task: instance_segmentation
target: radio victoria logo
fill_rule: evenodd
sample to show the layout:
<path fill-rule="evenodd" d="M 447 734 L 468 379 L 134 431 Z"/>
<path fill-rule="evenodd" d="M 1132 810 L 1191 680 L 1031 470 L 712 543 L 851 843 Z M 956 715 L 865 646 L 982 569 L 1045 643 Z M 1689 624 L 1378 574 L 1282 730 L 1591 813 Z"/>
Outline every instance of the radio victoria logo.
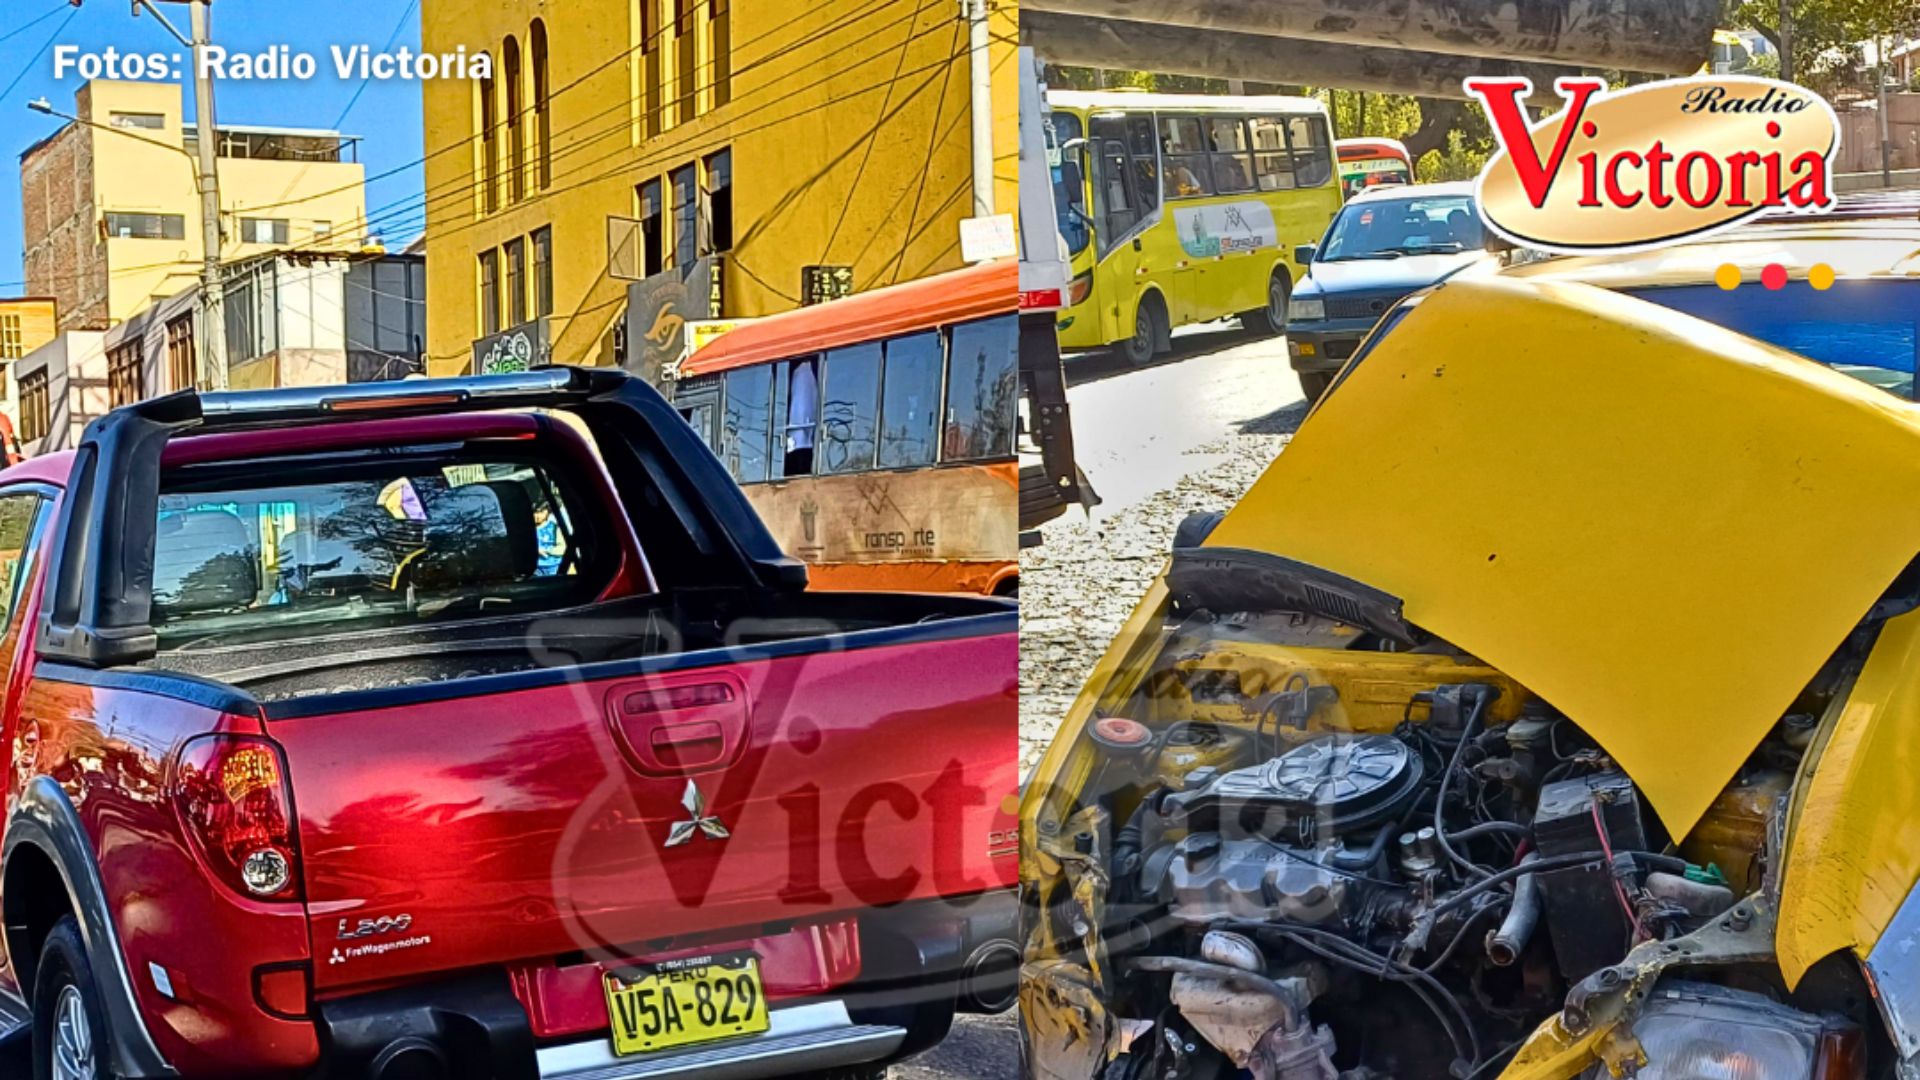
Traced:
<path fill-rule="evenodd" d="M 1485 108 L 1500 147 L 1478 178 L 1476 196 L 1485 222 L 1503 237 L 1525 247 L 1570 254 L 1644 249 L 1713 232 L 1764 212 L 1821 213 L 1834 207 L 1831 159 L 1838 147 L 1838 119 L 1829 103 L 1807 89 L 1777 80 L 1737 76 L 1693 76 L 1612 91 L 1598 78 L 1572 77 L 1556 80 L 1555 91 L 1567 104 L 1557 113 L 1529 127 L 1522 104 L 1533 91 L 1525 78 L 1466 79 L 1464 87 Z"/>

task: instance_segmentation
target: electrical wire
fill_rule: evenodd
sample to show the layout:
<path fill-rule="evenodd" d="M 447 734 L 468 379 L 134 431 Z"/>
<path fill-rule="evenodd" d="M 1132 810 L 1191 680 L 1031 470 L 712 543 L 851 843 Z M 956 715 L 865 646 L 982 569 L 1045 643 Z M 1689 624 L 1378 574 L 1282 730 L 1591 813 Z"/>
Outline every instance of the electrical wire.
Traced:
<path fill-rule="evenodd" d="M 57 0 L 56 5 L 44 13 L 3 34 L 0 34 L 0 42 L 4 42 L 25 32 L 35 26 L 51 18 L 63 10 L 74 6 L 67 0 Z"/>
<path fill-rule="evenodd" d="M 638 53 L 643 55 L 655 45 L 665 41 L 668 27 L 674 20 L 663 20 L 661 27 L 652 34 L 644 36 L 633 46 L 615 53 L 605 61 L 551 91 L 548 96 L 549 108 L 554 100 L 583 85 L 590 79 Z M 838 23 L 812 32 L 793 43 L 773 50 L 767 56 L 732 70 L 728 77 L 735 78 L 758 65 L 783 56 L 793 49 L 843 28 L 855 19 L 876 12 L 892 0 L 876 0 L 873 4 L 858 10 Z M 369 184 L 407 172 L 441 156 L 469 147 L 477 133 L 459 138 L 408 162 L 364 179 Z M 814 14 L 813 9 L 802 5 L 800 13 L 746 42 L 741 43 L 743 47 L 766 39 Z M 265 205 L 254 209 L 271 209 L 349 192 L 364 185 L 352 184 L 285 203 Z M 591 121 L 616 110 L 627 111 L 632 102 L 623 100 L 616 106 L 586 119 Z M 556 135 L 569 129 L 557 129 Z"/>
<path fill-rule="evenodd" d="M 1227 924 L 1244 932 L 1277 934 L 1325 958 L 1343 963 L 1373 977 L 1406 984 L 1429 1005 L 1454 1043 L 1456 1054 L 1472 1066 L 1480 1062 L 1479 1038 L 1463 1005 L 1430 973 L 1373 951 L 1331 931 L 1296 924 L 1236 923 Z M 1439 1008 L 1438 1002 L 1427 999 L 1422 989 L 1429 991 L 1450 1007 L 1451 1018 Z"/>
<path fill-rule="evenodd" d="M 3 89 L 0 89 L 0 100 L 12 93 L 59 38 L 66 28 L 79 13 L 80 9 L 77 5 L 71 8 L 68 13 L 45 42 L 41 45 Z"/>
<path fill-rule="evenodd" d="M 843 105 L 850 99 L 884 89 L 887 84 L 876 83 L 749 127 L 737 126 L 740 120 L 781 106 L 882 57 L 893 45 L 886 45 L 872 55 L 857 57 L 799 87 L 770 83 L 765 89 L 780 96 L 737 114 L 717 133 L 719 142 L 731 142 L 741 136 L 803 119 L 811 114 Z M 385 219 L 406 220 L 424 210 L 429 218 L 458 199 L 499 181 L 481 169 L 478 174 L 464 173 L 449 183 L 385 204 L 344 223 L 335 223 L 336 233 L 374 225 Z M 687 157 L 699 157 L 719 145 L 711 141 L 694 146 L 674 146 L 634 159 L 632 145 L 623 142 L 608 153 L 570 166 L 573 172 L 613 161 L 612 168 L 563 185 L 542 190 L 534 198 L 545 198 L 601 182 L 612 177 Z M 575 145 L 554 156 L 556 161 L 565 159 L 631 127 L 631 118 L 624 117 L 575 141 Z M 487 213 L 440 231 L 442 236 L 490 225 L 497 219 Z M 903 77 L 950 66 L 963 52 L 955 52 L 903 73 Z M 614 112 L 627 113 L 631 103 L 625 100 L 561 131 L 566 132 Z M 322 192 L 283 204 L 266 204 L 248 209 L 252 212 L 323 198 L 332 192 Z M 916 39 L 946 29 L 938 23 L 910 35 Z M 916 12 L 872 30 L 877 33 L 917 17 Z M 818 39 L 844 26 L 817 31 L 802 41 Z"/>
<path fill-rule="evenodd" d="M 1471 745 L 1483 719 L 1493 693 L 1491 687 L 1482 687 L 1475 695 L 1475 700 L 1463 726 L 1461 735 L 1443 771 L 1434 806 L 1434 828 L 1438 845 L 1451 862 L 1467 873 L 1477 878 L 1487 878 L 1493 871 L 1469 860 L 1457 852 L 1450 842 L 1444 817 L 1446 800 L 1452 778 L 1458 770 L 1466 748 Z"/>

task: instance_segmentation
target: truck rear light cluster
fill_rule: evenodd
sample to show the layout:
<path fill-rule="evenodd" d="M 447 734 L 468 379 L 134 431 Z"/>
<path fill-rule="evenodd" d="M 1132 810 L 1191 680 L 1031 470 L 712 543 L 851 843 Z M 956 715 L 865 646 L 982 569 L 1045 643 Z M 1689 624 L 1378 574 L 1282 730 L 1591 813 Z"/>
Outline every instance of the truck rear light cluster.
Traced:
<path fill-rule="evenodd" d="M 270 740 L 255 736 L 211 735 L 194 738 L 181 751 L 172 788 L 176 806 L 205 863 L 223 883 L 244 895 L 268 900 L 297 900 L 300 896 L 292 802 L 280 749 Z"/>

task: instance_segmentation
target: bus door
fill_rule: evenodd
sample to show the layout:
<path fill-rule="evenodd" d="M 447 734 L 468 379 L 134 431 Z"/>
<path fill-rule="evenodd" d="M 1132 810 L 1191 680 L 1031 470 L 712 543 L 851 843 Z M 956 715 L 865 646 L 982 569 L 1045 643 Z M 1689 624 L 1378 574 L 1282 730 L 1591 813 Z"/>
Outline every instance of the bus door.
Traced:
<path fill-rule="evenodd" d="M 1142 231 L 1157 218 L 1159 206 L 1158 161 L 1152 154 L 1152 122 L 1150 118 L 1097 114 L 1089 118 L 1088 157 L 1094 208 L 1096 259 L 1093 295 L 1106 299 L 1101 309 L 1102 333 L 1107 340 L 1121 340 L 1133 334 L 1134 299 L 1141 293 L 1141 279 L 1151 271 L 1143 255 Z M 1135 152 L 1143 125 L 1148 142 L 1148 156 Z"/>

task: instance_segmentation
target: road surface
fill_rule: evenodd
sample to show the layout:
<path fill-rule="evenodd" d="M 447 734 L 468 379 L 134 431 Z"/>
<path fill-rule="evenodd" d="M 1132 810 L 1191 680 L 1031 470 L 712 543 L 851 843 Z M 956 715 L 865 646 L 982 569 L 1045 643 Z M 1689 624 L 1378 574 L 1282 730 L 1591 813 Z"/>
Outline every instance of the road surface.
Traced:
<path fill-rule="evenodd" d="M 1073 510 L 1042 528 L 1043 545 L 1022 552 L 1021 730 L 1023 767 L 1035 762 L 1098 657 L 1166 559 L 1173 531 L 1187 512 L 1229 508 L 1280 450 L 1307 410 L 1300 386 L 1286 359 L 1284 338 L 1255 336 L 1228 322 L 1178 331 L 1172 353 L 1138 370 L 1103 356 L 1075 356 L 1066 361 L 1076 458 L 1103 501 L 1089 516 Z"/>

